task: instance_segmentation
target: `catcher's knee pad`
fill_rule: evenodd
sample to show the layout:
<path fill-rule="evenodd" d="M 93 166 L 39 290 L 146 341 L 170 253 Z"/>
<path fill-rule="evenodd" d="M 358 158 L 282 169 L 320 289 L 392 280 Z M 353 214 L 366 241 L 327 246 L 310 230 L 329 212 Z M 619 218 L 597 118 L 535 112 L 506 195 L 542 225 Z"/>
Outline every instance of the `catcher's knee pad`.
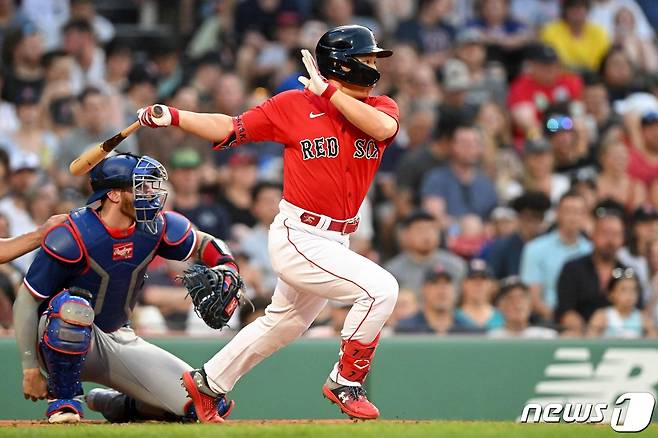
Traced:
<path fill-rule="evenodd" d="M 83 392 L 80 380 L 81 368 L 91 344 L 92 327 L 94 316 L 94 312 L 89 303 L 89 296 L 84 296 L 84 291 L 74 290 L 64 290 L 52 299 L 46 312 L 47 319 L 44 333 L 40 343 L 40 349 L 48 374 L 48 389 L 51 397 L 59 399 L 72 399 Z"/>

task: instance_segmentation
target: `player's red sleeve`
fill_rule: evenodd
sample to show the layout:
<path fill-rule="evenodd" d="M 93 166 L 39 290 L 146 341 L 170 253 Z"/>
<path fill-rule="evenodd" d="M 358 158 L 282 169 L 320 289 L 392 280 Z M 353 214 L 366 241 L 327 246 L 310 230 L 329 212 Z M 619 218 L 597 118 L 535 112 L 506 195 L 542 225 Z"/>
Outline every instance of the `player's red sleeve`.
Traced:
<path fill-rule="evenodd" d="M 286 115 L 285 110 L 290 104 L 290 96 L 289 92 L 284 92 L 272 97 L 261 104 L 248 110 L 242 114 L 233 118 L 233 133 L 227 138 L 215 144 L 213 149 L 224 149 L 252 142 L 272 141 L 282 143 L 286 143 L 287 137 L 282 127 L 286 126 Z"/>
<path fill-rule="evenodd" d="M 373 107 L 382 112 L 383 112 L 391 117 L 395 120 L 397 124 L 397 128 L 395 132 L 387 141 L 390 142 L 397 134 L 399 130 L 400 125 L 399 121 L 400 117 L 398 105 L 394 100 L 387 96 L 377 96 L 373 103 Z"/>

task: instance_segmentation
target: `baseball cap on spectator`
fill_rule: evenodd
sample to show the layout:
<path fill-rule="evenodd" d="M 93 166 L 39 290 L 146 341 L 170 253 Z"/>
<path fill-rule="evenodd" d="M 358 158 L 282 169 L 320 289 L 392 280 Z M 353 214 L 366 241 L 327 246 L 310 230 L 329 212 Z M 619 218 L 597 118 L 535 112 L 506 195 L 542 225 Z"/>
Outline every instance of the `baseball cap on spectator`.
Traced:
<path fill-rule="evenodd" d="M 650 204 L 644 204 L 639 207 L 633 212 L 632 219 L 633 223 L 644 222 L 649 222 L 658 220 L 658 210 Z"/>
<path fill-rule="evenodd" d="M 493 278 L 493 275 L 487 264 L 485 260 L 481 259 L 471 259 L 468 263 L 466 278 Z"/>
<path fill-rule="evenodd" d="M 549 153 L 552 151 L 552 146 L 546 139 L 542 138 L 536 139 L 530 139 L 525 142 L 524 154 L 529 155 L 536 155 L 540 154 Z"/>
<path fill-rule="evenodd" d="M 292 11 L 284 11 L 279 14 L 276 18 L 277 27 L 298 27 L 301 22 L 300 16 L 296 12 Z"/>
<path fill-rule="evenodd" d="M 424 283 L 429 283 L 434 282 L 440 279 L 444 279 L 450 281 L 454 280 L 452 274 L 448 271 L 446 269 L 442 264 L 438 264 L 433 267 L 429 269 L 425 272 L 424 279 Z"/>
<path fill-rule="evenodd" d="M 402 222 L 403 227 L 407 228 L 417 221 L 434 221 L 435 217 L 431 214 L 425 210 L 419 209 L 409 214 Z"/>
<path fill-rule="evenodd" d="M 10 170 L 15 173 L 26 170 L 33 171 L 40 169 L 40 162 L 39 158 L 35 153 L 29 152 L 18 152 L 11 156 L 10 165 Z"/>
<path fill-rule="evenodd" d="M 190 169 L 199 167 L 201 165 L 202 161 L 200 154 L 196 150 L 189 148 L 185 148 L 183 149 L 177 149 L 172 155 L 170 161 L 170 167 L 173 169 Z"/>
<path fill-rule="evenodd" d="M 482 44 L 484 41 L 484 35 L 479 29 L 470 27 L 462 30 L 458 32 L 455 41 L 457 46 L 461 46 L 471 44 Z"/>
<path fill-rule="evenodd" d="M 228 160 L 228 164 L 230 167 L 252 165 L 257 165 L 257 158 L 253 153 L 245 151 L 238 151 L 231 155 L 231 156 Z"/>
<path fill-rule="evenodd" d="M 503 297 L 508 293 L 513 290 L 519 288 L 527 294 L 530 292 L 527 284 L 524 283 L 519 276 L 510 276 L 505 278 L 500 281 L 500 287 L 495 299 L 496 303 Z"/>
<path fill-rule="evenodd" d="M 526 59 L 532 61 L 537 62 L 543 64 L 552 64 L 557 63 L 559 59 L 557 53 L 553 47 L 539 43 L 529 45 L 526 51 Z"/>
<path fill-rule="evenodd" d="M 561 132 L 566 131 L 572 131 L 574 127 L 573 120 L 568 115 L 562 114 L 550 114 L 545 118 L 544 127 L 544 133 L 548 136 Z"/>
<path fill-rule="evenodd" d="M 597 219 L 601 219 L 609 217 L 617 217 L 623 220 L 625 219 L 625 206 L 612 199 L 608 198 L 597 203 L 592 212 L 594 217 Z"/>
<path fill-rule="evenodd" d="M 449 59 L 445 64 L 443 68 L 443 87 L 445 91 L 453 92 L 466 91 L 471 85 L 471 81 L 466 64 L 459 60 L 455 59 Z"/>

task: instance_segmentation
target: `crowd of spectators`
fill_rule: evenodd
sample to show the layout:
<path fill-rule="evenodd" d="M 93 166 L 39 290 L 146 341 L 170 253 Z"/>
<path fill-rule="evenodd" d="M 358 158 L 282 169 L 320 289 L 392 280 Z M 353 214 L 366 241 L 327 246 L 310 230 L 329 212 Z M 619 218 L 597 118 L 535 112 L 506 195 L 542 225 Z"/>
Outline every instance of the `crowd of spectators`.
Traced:
<path fill-rule="evenodd" d="M 385 329 L 385 333 L 482 334 L 495 338 L 576 336 L 655 337 L 658 320 L 658 49 L 655 32 L 658 21 L 658 4 L 652 0 L 201 0 L 164 1 L 0 0 L 0 238 L 21 234 L 44 222 L 51 215 L 82 206 L 90 189 L 87 178 L 70 176 L 67 165 L 82 151 L 134 121 L 136 109 L 159 101 L 182 109 L 237 114 L 279 92 L 302 87 L 296 78 L 303 73 L 299 49 L 311 49 L 327 28 L 348 23 L 370 26 L 382 46 L 394 50 L 394 56 L 377 64 L 382 76 L 374 92 L 393 96 L 400 108 L 400 129 L 394 142 L 387 150 L 373 186 L 361 209 L 361 226 L 351 238 L 352 249 L 388 268 L 401 285 L 398 304 Z M 184 213 L 200 229 L 227 240 L 234 250 L 256 310 L 243 309 L 232 325 L 235 330 L 265 311 L 276 282 L 267 251 L 267 229 L 276 214 L 282 191 L 281 145 L 274 143 L 251 144 L 216 153 L 209 144 L 172 127 L 158 130 L 142 129 L 119 146 L 120 151 L 151 155 L 165 164 L 170 174 L 168 208 Z M 141 333 L 212 334 L 195 315 L 176 276 L 185 264 L 155 259 L 132 322 Z M 11 331 L 11 301 L 33 254 L 0 266 L 0 326 Z M 347 310 L 342 303 L 330 303 L 307 335 L 337 336 Z"/>

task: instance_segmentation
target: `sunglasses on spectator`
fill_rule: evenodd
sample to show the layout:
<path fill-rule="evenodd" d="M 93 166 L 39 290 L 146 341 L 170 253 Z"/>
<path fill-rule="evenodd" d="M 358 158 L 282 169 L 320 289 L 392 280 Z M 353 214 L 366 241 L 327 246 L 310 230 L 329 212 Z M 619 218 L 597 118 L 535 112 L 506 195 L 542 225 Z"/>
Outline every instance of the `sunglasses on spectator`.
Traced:
<path fill-rule="evenodd" d="M 624 278 L 625 279 L 630 279 L 635 278 L 635 274 L 633 269 L 631 268 L 621 269 L 623 268 L 615 268 L 612 272 L 612 278 L 613 278 L 617 280 Z"/>
<path fill-rule="evenodd" d="M 572 130 L 574 126 L 573 121 L 570 117 L 564 116 L 556 116 L 549 118 L 546 122 L 545 126 L 548 133 L 556 133 L 562 131 L 568 130 Z"/>

